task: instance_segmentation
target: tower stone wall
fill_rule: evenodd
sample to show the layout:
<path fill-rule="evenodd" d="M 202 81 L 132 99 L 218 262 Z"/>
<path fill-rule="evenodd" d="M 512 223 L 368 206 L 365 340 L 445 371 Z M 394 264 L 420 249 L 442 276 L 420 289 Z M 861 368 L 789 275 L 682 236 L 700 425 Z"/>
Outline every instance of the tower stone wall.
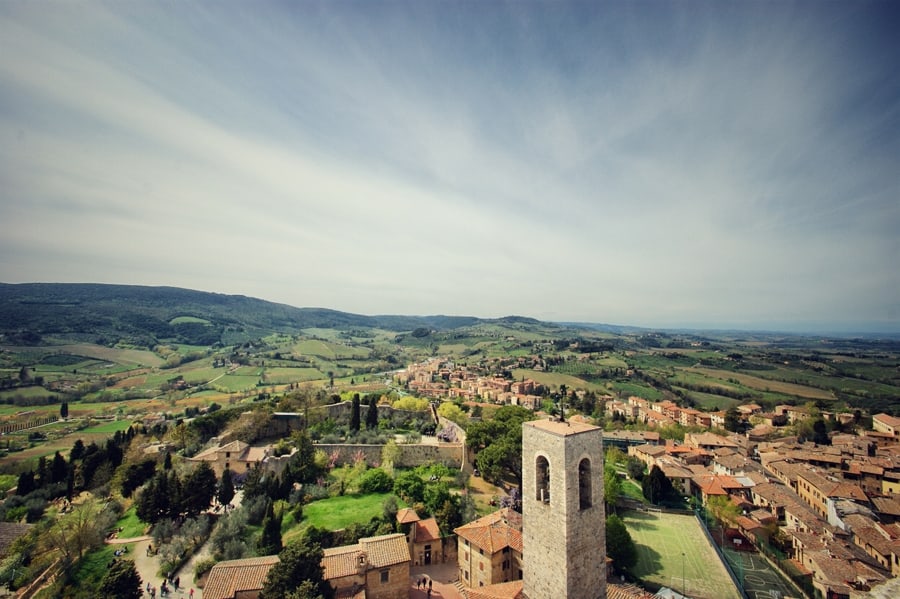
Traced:
<path fill-rule="evenodd" d="M 527 599 L 604 599 L 606 595 L 606 557 L 602 429 L 582 423 L 543 420 L 523 423 L 523 546 L 524 578 L 523 591 Z"/>

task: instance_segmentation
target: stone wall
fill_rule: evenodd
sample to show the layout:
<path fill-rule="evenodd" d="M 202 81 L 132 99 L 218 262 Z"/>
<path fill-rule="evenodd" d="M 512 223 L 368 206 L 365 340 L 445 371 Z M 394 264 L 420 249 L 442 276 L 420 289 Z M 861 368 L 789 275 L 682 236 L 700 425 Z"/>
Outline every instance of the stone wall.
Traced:
<path fill-rule="evenodd" d="M 400 454 L 395 466 L 400 467 L 414 467 L 428 463 L 441 463 L 451 468 L 461 469 L 463 462 L 463 445 L 459 443 L 441 443 L 437 445 L 431 444 L 397 444 Z M 328 444 L 316 443 L 315 447 L 330 455 L 338 451 L 337 464 L 341 465 L 354 462 L 357 454 L 364 456 L 366 463 L 370 466 L 381 463 L 382 445 L 346 444 Z"/>

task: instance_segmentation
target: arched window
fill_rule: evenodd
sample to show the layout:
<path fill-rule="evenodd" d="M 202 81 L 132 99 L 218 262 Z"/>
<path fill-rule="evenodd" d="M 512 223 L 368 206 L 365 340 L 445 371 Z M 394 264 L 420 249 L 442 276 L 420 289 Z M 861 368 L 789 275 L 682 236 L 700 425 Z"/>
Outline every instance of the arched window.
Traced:
<path fill-rule="evenodd" d="M 544 503 L 549 503 L 550 499 L 550 468 L 548 460 L 543 456 L 538 456 L 536 459 L 536 499 Z"/>
<path fill-rule="evenodd" d="M 579 501 L 580 509 L 590 508 L 592 505 L 591 468 L 591 464 L 589 458 L 583 458 L 579 464 L 578 470 L 579 482 Z"/>

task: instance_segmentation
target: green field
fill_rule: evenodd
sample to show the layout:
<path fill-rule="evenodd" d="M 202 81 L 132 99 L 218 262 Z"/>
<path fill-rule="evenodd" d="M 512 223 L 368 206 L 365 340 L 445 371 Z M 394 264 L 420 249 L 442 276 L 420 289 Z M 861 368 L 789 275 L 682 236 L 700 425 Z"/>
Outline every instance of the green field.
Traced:
<path fill-rule="evenodd" d="M 108 422 L 100 424 L 84 429 L 83 433 L 106 433 L 113 434 L 118 431 L 123 431 L 129 428 L 133 423 L 129 420 L 120 420 L 118 421 Z"/>
<path fill-rule="evenodd" d="M 519 380 L 523 378 L 529 378 L 544 385 L 554 389 L 558 388 L 561 384 L 565 384 L 567 388 L 574 389 L 581 388 L 601 392 L 605 391 L 605 387 L 600 384 L 587 382 L 575 376 L 558 373 L 542 372 L 525 369 L 514 369 L 512 372 L 514 380 Z"/>
<path fill-rule="evenodd" d="M 669 587 L 694 599 L 739 599 L 740 595 L 714 549 L 707 539 L 697 519 L 691 515 L 646 513 L 630 511 L 621 515 L 638 551 L 638 563 L 632 571 L 637 577 L 654 585 Z"/>
<path fill-rule="evenodd" d="M 383 503 L 392 493 L 365 495 L 347 495 L 329 498 L 313 502 L 303 508 L 304 521 L 316 526 L 330 530 L 339 530 L 352 523 L 359 522 L 368 522 L 373 518 L 381 515 L 383 511 Z"/>

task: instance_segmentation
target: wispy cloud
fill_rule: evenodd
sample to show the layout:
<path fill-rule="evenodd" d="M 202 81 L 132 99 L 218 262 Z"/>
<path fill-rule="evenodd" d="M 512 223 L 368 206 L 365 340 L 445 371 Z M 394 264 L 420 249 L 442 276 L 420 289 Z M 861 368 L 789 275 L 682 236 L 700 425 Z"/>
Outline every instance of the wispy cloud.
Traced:
<path fill-rule="evenodd" d="M 900 328 L 898 231 L 900 227 L 900 85 L 898 44 L 884 22 L 898 15 L 889 3 L 759 5 L 671 4 L 564 6 L 526 3 L 475 5 L 409 3 L 375 7 L 353 4 L 152 4 L 0 5 L 0 217 L 0 280 L 101 281 L 177 285 L 368 313 L 526 314 L 544 318 L 666 325 Z"/>

